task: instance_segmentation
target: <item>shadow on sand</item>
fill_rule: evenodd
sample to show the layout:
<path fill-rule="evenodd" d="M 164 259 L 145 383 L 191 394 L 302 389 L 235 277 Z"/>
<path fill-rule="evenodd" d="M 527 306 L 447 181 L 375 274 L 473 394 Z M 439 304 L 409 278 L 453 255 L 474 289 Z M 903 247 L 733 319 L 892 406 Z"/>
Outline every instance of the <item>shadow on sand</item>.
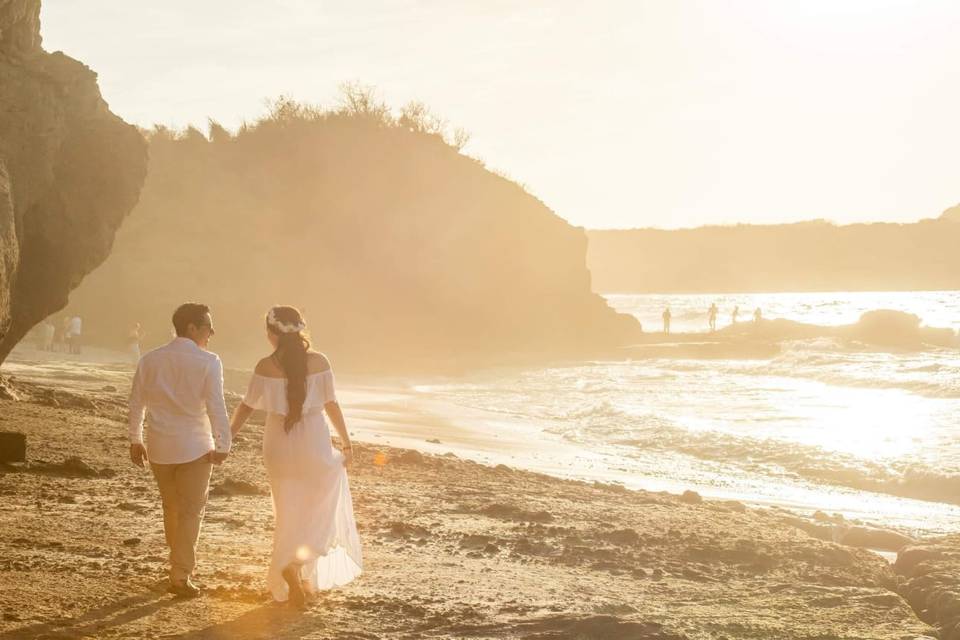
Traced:
<path fill-rule="evenodd" d="M 125 598 L 88 611 L 78 617 L 72 618 L 63 618 L 58 621 L 40 623 L 0 633 L 0 640 L 37 640 L 41 638 L 79 638 L 96 637 L 106 630 L 123 625 L 151 614 L 178 601 L 168 595 L 154 591 L 148 591 L 141 594 Z"/>
<path fill-rule="evenodd" d="M 381 637 L 373 633 L 341 632 L 334 628 L 325 628 L 331 623 L 323 610 L 317 610 L 300 612 L 283 605 L 269 604 L 255 608 L 232 620 L 182 634 L 168 637 L 180 640 L 250 640 L 268 638 L 273 640 L 298 639 L 307 634 L 321 634 L 316 637 L 328 637 L 346 640 L 376 640 Z"/>

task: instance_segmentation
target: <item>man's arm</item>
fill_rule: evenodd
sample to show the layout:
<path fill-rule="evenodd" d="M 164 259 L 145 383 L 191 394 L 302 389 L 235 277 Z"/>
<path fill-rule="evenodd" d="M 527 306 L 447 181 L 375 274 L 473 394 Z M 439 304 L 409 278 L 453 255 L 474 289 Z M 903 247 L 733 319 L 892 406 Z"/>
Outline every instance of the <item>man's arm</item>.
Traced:
<path fill-rule="evenodd" d="M 223 391 L 223 372 L 221 360 L 216 356 L 210 367 L 206 388 L 206 395 L 205 400 L 207 413 L 210 419 L 215 445 L 215 451 L 212 460 L 217 463 L 222 462 L 230 451 L 232 442 L 232 435 L 226 409 Z"/>
<path fill-rule="evenodd" d="M 143 442 L 143 424 L 145 413 L 145 396 L 143 386 L 143 365 L 141 360 L 137 367 L 133 380 L 129 402 L 128 429 L 130 444 L 130 453 L 131 461 L 138 466 L 143 467 L 146 456 L 146 452 Z"/>

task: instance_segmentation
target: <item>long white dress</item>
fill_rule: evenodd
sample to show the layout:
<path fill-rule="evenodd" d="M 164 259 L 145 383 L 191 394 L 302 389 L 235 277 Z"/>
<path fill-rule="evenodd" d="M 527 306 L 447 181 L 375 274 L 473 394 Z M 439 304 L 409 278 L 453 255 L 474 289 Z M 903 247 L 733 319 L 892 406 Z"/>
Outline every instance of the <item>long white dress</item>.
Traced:
<path fill-rule="evenodd" d="M 288 600 L 288 587 L 280 572 L 291 562 L 302 563 L 301 575 L 313 590 L 345 585 L 362 572 L 361 545 L 354 518 L 351 495 L 342 453 L 332 447 L 329 428 L 323 412 L 324 404 L 336 400 L 333 372 L 329 370 L 308 375 L 306 397 L 303 407 L 303 418 L 286 433 L 283 424 L 287 411 L 286 379 L 254 374 L 243 402 L 250 407 L 267 412 L 263 443 L 263 457 L 271 486 L 275 520 L 273 551 L 267 578 L 268 586 L 276 601 Z"/>

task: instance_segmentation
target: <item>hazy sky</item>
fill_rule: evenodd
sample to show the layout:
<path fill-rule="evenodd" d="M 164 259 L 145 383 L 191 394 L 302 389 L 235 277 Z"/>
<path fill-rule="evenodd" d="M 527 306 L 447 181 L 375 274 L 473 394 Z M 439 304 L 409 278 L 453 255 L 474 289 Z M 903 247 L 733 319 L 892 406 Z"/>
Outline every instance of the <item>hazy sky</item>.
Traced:
<path fill-rule="evenodd" d="M 99 73 L 102 92 L 114 111 L 136 124 L 202 125 L 211 117 L 229 127 L 262 114 L 265 99 L 281 95 L 332 106 L 340 83 L 352 80 L 374 85 L 392 106 L 417 98 L 473 136 L 465 151 L 523 183 L 565 219 L 586 227 L 693 226 L 707 223 L 774 222 L 821 217 L 841 222 L 928 218 L 960 200 L 960 5 L 951 0 L 760 0 L 458 1 L 168 0 L 161 2 L 102 0 L 44 0 L 43 17 L 44 46 L 80 58 Z"/>

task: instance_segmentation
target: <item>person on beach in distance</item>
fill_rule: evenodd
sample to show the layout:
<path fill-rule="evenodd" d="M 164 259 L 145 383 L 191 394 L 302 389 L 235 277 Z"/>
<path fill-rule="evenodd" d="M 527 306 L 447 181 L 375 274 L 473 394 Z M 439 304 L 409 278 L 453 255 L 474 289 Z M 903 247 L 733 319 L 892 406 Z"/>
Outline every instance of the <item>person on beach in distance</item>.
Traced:
<path fill-rule="evenodd" d="M 732 325 L 736 325 L 738 321 L 739 311 L 739 305 L 736 305 L 732 313 Z"/>
<path fill-rule="evenodd" d="M 712 303 L 708 311 L 708 319 L 709 327 L 711 332 L 716 332 L 716 323 L 718 312 L 718 308 L 716 303 Z"/>
<path fill-rule="evenodd" d="M 69 318 L 67 322 L 66 341 L 69 351 L 69 353 L 77 355 L 81 354 L 82 319 L 76 315 Z"/>
<path fill-rule="evenodd" d="M 349 434 L 335 393 L 333 372 L 329 360 L 311 348 L 302 314 L 292 306 L 275 306 L 266 315 L 266 337 L 274 352 L 258 362 L 243 401 L 235 409 L 231 424 L 232 434 L 238 433 L 254 409 L 266 412 L 263 442 L 263 458 L 269 478 L 274 506 L 275 522 L 272 558 L 267 574 L 267 585 L 276 601 L 288 601 L 297 608 L 304 608 L 307 595 L 350 582 L 362 572 L 361 542 L 356 527 L 346 469 L 353 457 Z M 324 412 L 333 424 L 340 438 L 341 451 L 334 450 Z"/>
<path fill-rule="evenodd" d="M 157 483 L 162 501 L 165 538 L 170 551 L 169 592 L 184 597 L 196 596 L 200 589 L 191 581 L 196 562 L 196 548 L 207 498 L 212 466 L 225 460 L 231 448 L 231 435 L 223 393 L 223 370 L 219 356 L 205 349 L 214 333 L 212 318 L 208 306 L 197 303 L 186 303 L 177 308 L 172 318 L 176 336 L 170 343 L 147 353 L 141 358 L 134 376 L 130 398 L 129 419 L 130 459 L 142 469 L 148 460 Z M 143 437 L 143 427 L 145 415 L 147 424 L 146 446 Z"/>
<path fill-rule="evenodd" d="M 140 323 L 138 322 L 132 325 L 127 334 L 127 349 L 130 359 L 134 364 L 138 363 L 141 356 L 141 344 L 144 335 Z"/>
<path fill-rule="evenodd" d="M 53 351 L 54 339 L 56 328 L 50 318 L 46 318 L 43 322 L 40 328 L 38 346 L 41 351 Z"/>
<path fill-rule="evenodd" d="M 670 334 L 670 324 L 672 315 L 669 306 L 663 312 L 662 316 L 663 322 L 663 334 Z"/>
<path fill-rule="evenodd" d="M 755 308 L 754 317 L 754 321 L 757 325 L 761 322 L 762 318 L 762 312 L 760 307 Z"/>
<path fill-rule="evenodd" d="M 64 352 L 64 353 L 68 352 L 68 335 L 70 320 L 70 316 L 64 316 L 57 327 L 54 342 L 54 351 Z"/>

